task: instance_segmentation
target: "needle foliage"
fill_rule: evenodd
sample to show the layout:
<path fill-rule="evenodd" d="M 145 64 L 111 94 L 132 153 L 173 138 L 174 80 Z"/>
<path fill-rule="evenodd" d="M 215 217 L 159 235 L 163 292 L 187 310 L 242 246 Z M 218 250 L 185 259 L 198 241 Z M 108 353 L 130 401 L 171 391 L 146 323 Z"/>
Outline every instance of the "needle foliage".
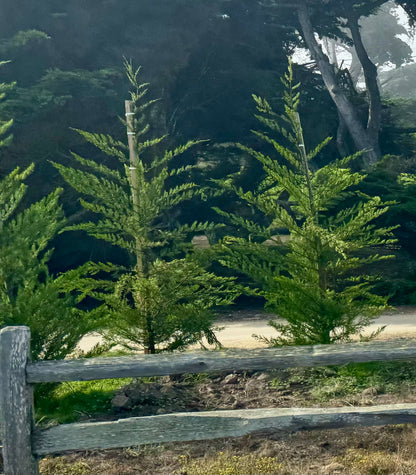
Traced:
<path fill-rule="evenodd" d="M 270 156 L 240 144 L 240 148 L 260 162 L 264 168 L 265 178 L 254 191 L 246 191 L 235 185 L 231 179 L 222 180 L 221 187 L 235 192 L 238 197 L 265 217 L 262 222 L 251 221 L 220 210 L 217 211 L 249 234 L 246 245 L 242 239 L 226 238 L 223 243 L 223 264 L 239 269 L 252 277 L 257 284 L 257 292 L 266 299 L 268 308 L 282 318 L 270 322 L 280 335 L 267 341 L 272 345 L 295 344 L 299 345 L 348 341 L 351 335 L 358 333 L 386 307 L 386 299 L 371 292 L 375 277 L 367 272 L 372 263 L 393 256 L 377 253 L 376 248 L 385 248 L 395 241 L 391 228 L 377 227 L 377 218 L 387 211 L 389 205 L 376 196 L 369 196 L 355 190 L 366 175 L 350 170 L 351 163 L 358 155 L 349 156 L 333 162 L 321 168 L 314 168 L 311 162 L 332 139 L 328 138 L 311 150 L 307 150 L 298 111 L 299 99 L 299 84 L 294 84 L 292 69 L 291 63 L 282 81 L 285 87 L 284 99 L 284 116 L 277 115 L 265 99 L 253 95 L 257 110 L 257 118 L 270 132 L 255 132 L 258 138 L 270 145 L 277 156 Z M 256 254 L 251 253 L 253 239 L 260 242 L 262 238 L 275 245 L 272 250 L 277 257 L 270 261 L 270 246 L 256 246 Z M 290 236 L 286 243 L 282 243 L 281 234 Z M 280 136 L 285 145 L 276 140 L 275 135 Z"/>
<path fill-rule="evenodd" d="M 141 347 L 148 353 L 181 349 L 206 337 L 209 343 L 218 343 L 213 331 L 214 307 L 232 302 L 236 295 L 232 279 L 218 277 L 202 268 L 196 261 L 187 256 L 192 236 L 210 231 L 215 227 L 209 223 L 180 224 L 169 219 L 169 213 L 184 201 L 198 198 L 203 192 L 194 182 L 188 181 L 190 166 L 174 167 L 173 161 L 198 143 L 191 141 L 172 150 L 160 150 L 165 137 L 146 139 L 150 128 L 145 114 L 155 101 L 146 99 L 149 84 L 141 84 L 138 80 L 139 70 L 135 70 L 130 63 L 126 63 L 127 75 L 133 87 L 131 94 L 134 115 L 132 121 L 127 117 L 128 132 L 134 136 L 134 153 L 123 143 L 115 140 L 110 136 L 79 131 L 82 136 L 108 156 L 116 158 L 120 166 L 115 168 L 72 154 L 78 163 L 78 168 L 55 164 L 66 182 L 82 194 L 81 205 L 98 216 L 98 220 L 79 223 L 66 229 L 84 231 L 96 238 L 104 240 L 124 250 L 130 257 L 131 267 L 89 263 L 73 272 L 73 282 L 81 296 L 90 295 L 101 303 L 99 310 L 105 317 L 108 338 L 129 348 Z M 103 271 L 109 273 L 108 278 L 98 279 L 93 276 Z"/>
<path fill-rule="evenodd" d="M 33 359 L 58 359 L 63 358 L 73 351 L 81 337 L 91 329 L 90 324 L 83 314 L 75 308 L 75 300 L 68 294 L 63 291 L 61 278 L 55 278 L 49 274 L 47 264 L 52 252 L 50 245 L 51 241 L 64 226 L 64 218 L 59 199 L 62 190 L 58 189 L 39 201 L 23 209 L 22 203 L 27 187 L 24 182 L 35 168 L 31 165 L 23 170 L 18 167 L 0 180 L 0 327 L 11 325 L 28 325 L 31 331 L 31 351 Z M 10 132 L 13 120 L 0 121 L 0 146 L 4 147 L 10 144 L 12 139 Z M 0 99 L 11 86 L 0 84 Z"/>

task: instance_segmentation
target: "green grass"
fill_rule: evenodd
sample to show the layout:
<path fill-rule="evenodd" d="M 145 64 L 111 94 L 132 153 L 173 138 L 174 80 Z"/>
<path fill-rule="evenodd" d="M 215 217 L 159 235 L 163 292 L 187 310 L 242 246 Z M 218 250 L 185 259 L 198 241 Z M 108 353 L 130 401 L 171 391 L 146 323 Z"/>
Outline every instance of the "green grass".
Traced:
<path fill-rule="evenodd" d="M 365 389 L 371 387 L 375 388 L 378 393 L 403 393 L 416 386 L 416 362 L 371 362 L 369 363 L 357 363 L 339 366 L 334 366 L 318 368 L 298 368 L 284 372 L 270 382 L 273 388 L 280 389 L 307 390 L 312 399 L 319 402 L 324 402 L 332 399 L 345 397 L 360 393 Z"/>
<path fill-rule="evenodd" d="M 52 421 L 59 423 L 64 423 L 73 422 L 84 416 L 90 416 L 108 413 L 111 408 L 111 400 L 114 395 L 115 391 L 131 382 L 131 378 L 125 378 L 123 379 L 109 379 L 92 381 L 70 382 L 65 382 L 53 387 L 49 386 L 41 386 L 35 394 L 36 419 L 38 423 L 48 423 Z"/>
<path fill-rule="evenodd" d="M 131 382 L 133 378 L 125 378 L 123 379 L 111 379 L 88 381 L 83 381 L 65 382 L 57 384 L 43 384 L 35 386 L 35 418 L 37 423 L 45 424 L 56 423 L 68 423 L 77 421 L 81 418 L 98 415 L 102 415 L 108 413 L 111 408 L 111 401 L 116 391 Z M 114 357 L 130 355 L 132 353 L 127 351 L 110 349 L 110 350 L 97 354 L 101 357 Z"/>

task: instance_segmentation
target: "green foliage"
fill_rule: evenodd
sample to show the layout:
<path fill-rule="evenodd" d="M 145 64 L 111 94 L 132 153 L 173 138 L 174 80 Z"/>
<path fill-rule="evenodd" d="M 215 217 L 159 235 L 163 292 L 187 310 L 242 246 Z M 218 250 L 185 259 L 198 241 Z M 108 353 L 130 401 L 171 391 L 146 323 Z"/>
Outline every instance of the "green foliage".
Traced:
<path fill-rule="evenodd" d="M 0 119 L 0 148 L 6 146 L 10 145 L 13 136 L 9 134 L 9 130 L 13 124 L 13 120 L 12 119 L 4 121 Z M 14 84 L 0 83 L 0 100 L 4 99 L 7 92 L 12 88 L 13 88 Z M 0 67 L 8 63 L 8 61 L 0 61 Z"/>
<path fill-rule="evenodd" d="M 400 183 L 406 186 L 412 185 L 416 185 L 416 175 L 413 174 L 403 173 L 399 176 L 399 183 Z"/>
<path fill-rule="evenodd" d="M 73 351 L 80 338 L 88 331 L 89 327 L 83 315 L 74 307 L 75 303 L 74 299 L 63 291 L 60 285 L 60 279 L 53 279 L 49 274 L 47 263 L 51 255 L 50 242 L 64 225 L 63 211 L 58 201 L 62 190 L 59 189 L 22 211 L 18 210 L 27 188 L 24 181 L 33 170 L 32 165 L 21 171 L 18 167 L 3 178 L 0 183 L 0 327 L 8 325 L 28 325 L 31 330 L 31 350 L 33 359 L 63 358 Z M 0 126 L 0 135 L 6 135 L 13 121 L 9 121 Z M 9 134 L 0 144 L 5 145 L 12 139 Z"/>
<path fill-rule="evenodd" d="M 159 259 L 151 263 L 145 277 L 132 272 L 123 275 L 116 283 L 113 294 L 105 298 L 106 304 L 111 311 L 109 316 L 113 321 L 110 325 L 110 334 L 114 340 L 120 343 L 124 342 L 129 347 L 131 343 L 141 346 L 145 344 L 149 349 L 152 342 L 158 343 L 158 351 L 170 351 L 183 348 L 200 341 L 205 337 L 209 344 L 217 344 L 217 340 L 211 328 L 213 318 L 211 310 L 215 306 L 230 302 L 234 293 L 230 291 L 228 281 L 205 271 L 195 262 L 179 259 L 168 262 Z M 123 317 L 119 318 L 120 313 Z"/>
<path fill-rule="evenodd" d="M 128 252 L 132 265 L 128 269 L 89 263 L 71 274 L 71 283 L 67 278 L 67 284 L 78 289 L 82 296 L 89 295 L 103 303 L 96 313 L 105 315 L 108 328 L 107 336 L 127 346 L 138 345 L 151 352 L 184 348 L 205 336 L 209 343 L 218 343 L 211 328 L 214 316 L 212 310 L 215 306 L 230 303 L 238 293 L 231 287 L 233 280 L 217 277 L 201 268 L 195 261 L 181 258 L 189 248 L 192 235 L 211 231 L 215 226 L 206 222 L 181 225 L 168 219 L 169 212 L 184 201 L 195 199 L 204 192 L 194 183 L 186 180 L 190 167 L 172 168 L 172 161 L 196 144 L 193 140 L 173 150 L 159 151 L 164 137 L 139 141 L 151 129 L 146 120 L 146 111 L 155 101 L 144 102 L 148 84 L 138 84 L 139 70 L 134 70 L 131 64 L 126 62 L 127 75 L 133 87 L 131 98 L 134 105 L 133 121 L 128 115 L 126 125 L 135 138 L 130 157 L 126 156 L 127 147 L 109 136 L 79 131 L 84 138 L 106 154 L 117 159 L 124 166 L 124 171 L 73 155 L 81 167 L 73 168 L 54 163 L 66 181 L 83 196 L 80 201 L 84 208 L 98 215 L 98 220 L 80 223 L 66 228 L 70 230 L 81 230 L 96 238 L 104 240 Z M 101 271 L 112 272 L 112 277 L 100 280 L 93 277 Z M 185 181 L 179 182 L 180 177 L 185 177 Z"/>
<path fill-rule="evenodd" d="M 14 91 L 13 95 L 6 101 L 2 107 L 5 113 L 17 113 L 19 117 L 19 122 L 30 122 L 41 113 L 45 114 L 50 111 L 66 106 L 75 100 L 98 98 L 106 93 L 120 77 L 120 72 L 113 69 L 103 69 L 93 72 L 79 69 L 75 71 L 67 71 L 57 68 L 52 68 L 47 70 L 37 83 L 29 88 L 17 86 Z"/>
<path fill-rule="evenodd" d="M 59 189 L 17 214 L 13 214 L 23 197 L 26 187 L 22 182 L 34 167 L 30 167 L 22 172 L 17 168 L 0 182 L 0 202 L 2 206 L 0 217 L 0 326 L 13 325 L 28 325 L 31 330 L 31 350 L 33 359 L 60 359 L 71 353 L 82 336 L 91 329 L 84 314 L 75 308 L 75 300 L 62 289 L 60 278 L 55 279 L 49 275 L 47 264 L 51 254 L 49 247 L 50 241 L 64 225 L 64 221 L 62 209 L 58 202 L 61 193 Z"/>
<path fill-rule="evenodd" d="M 34 29 L 30 29 L 32 30 L 19 31 L 10 38 L 1 42 L 0 43 L 0 52 L 3 53 L 7 51 L 8 53 L 12 50 L 21 48 L 32 42 L 39 42 L 51 39 L 47 34 L 41 31 Z"/>
<path fill-rule="evenodd" d="M 416 383 L 416 367 L 414 362 L 372 362 L 368 363 L 355 363 L 346 365 L 317 368 L 300 368 L 292 369 L 281 372 L 271 382 L 271 386 L 279 390 L 287 390 L 303 388 L 313 402 L 326 403 L 331 400 L 339 398 L 347 398 L 361 393 L 368 388 L 373 388 L 378 393 L 403 394 L 412 390 Z"/>
<path fill-rule="evenodd" d="M 270 322 L 280 333 L 279 337 L 266 340 L 270 345 L 330 343 L 347 340 L 369 323 L 386 305 L 386 299 L 371 293 L 374 276 L 359 274 L 360 268 L 393 256 L 382 256 L 373 251 L 373 247 L 390 245 L 394 241 L 391 228 L 380 228 L 373 222 L 387 210 L 389 203 L 383 203 L 379 197 L 372 197 L 352 190 L 366 177 L 349 169 L 350 164 L 359 154 L 335 161 L 315 171 L 310 162 L 329 142 L 329 137 L 308 152 L 305 145 L 301 123 L 297 110 L 299 103 L 299 84 L 294 85 L 291 63 L 282 81 L 286 88 L 284 96 L 285 114 L 279 118 L 265 99 L 254 96 L 260 122 L 273 132 L 281 134 L 288 145 L 281 145 L 269 133 L 255 132 L 257 136 L 272 146 L 283 161 L 241 145 L 241 149 L 251 155 L 261 163 L 267 176 L 255 191 L 246 191 L 234 185 L 231 179 L 220 182 L 225 189 L 234 191 L 238 197 L 263 214 L 267 220 L 265 225 L 243 219 L 239 216 L 223 213 L 235 224 L 246 229 L 250 236 L 255 235 L 257 239 L 274 237 L 276 244 L 281 244 L 280 234 L 289 234 L 290 238 L 285 245 L 283 267 L 270 265 L 266 260 L 270 251 L 265 246 L 258 260 L 256 255 L 248 257 L 243 242 L 233 245 L 236 240 L 223 240 L 223 264 L 240 269 L 256 279 L 259 289 L 258 293 L 266 299 L 268 309 L 285 319 L 287 323 Z M 256 278 L 260 267 L 263 274 Z M 287 128 L 280 125 L 282 119 Z"/>
<path fill-rule="evenodd" d="M 111 400 L 117 390 L 131 382 L 130 378 L 114 379 L 91 381 L 65 382 L 58 385 L 49 391 L 43 391 L 36 395 L 36 418 L 39 423 L 49 423 L 52 421 L 56 423 L 65 423 L 77 421 L 81 415 L 88 416 L 108 413 L 111 408 Z"/>

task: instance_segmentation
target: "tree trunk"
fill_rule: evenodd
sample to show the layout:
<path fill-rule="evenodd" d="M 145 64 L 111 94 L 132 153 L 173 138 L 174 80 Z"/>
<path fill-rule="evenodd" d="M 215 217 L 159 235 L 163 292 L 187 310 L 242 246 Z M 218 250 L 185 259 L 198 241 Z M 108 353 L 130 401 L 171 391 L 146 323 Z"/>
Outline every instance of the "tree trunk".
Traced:
<path fill-rule="evenodd" d="M 347 25 L 350 30 L 355 47 L 355 51 L 362 66 L 369 100 L 369 107 L 367 129 L 367 133 L 377 152 L 380 156 L 380 152 L 378 146 L 380 126 L 381 126 L 381 112 L 382 108 L 380 91 L 378 83 L 378 79 L 377 68 L 368 56 L 367 52 L 363 44 L 357 16 L 353 12 L 347 17 L 348 23 Z"/>
<path fill-rule="evenodd" d="M 351 62 L 350 69 L 349 67 L 350 76 L 352 80 L 354 87 L 356 87 L 362 72 L 362 66 L 359 60 L 358 56 L 354 47 L 351 47 L 350 50 L 351 58 L 352 56 Z"/>
<path fill-rule="evenodd" d="M 347 136 L 348 130 L 342 115 L 341 115 L 338 110 L 338 114 L 339 124 L 337 130 L 337 134 L 336 139 L 338 151 L 342 157 L 350 155 L 350 153 L 347 141 Z"/>
<path fill-rule="evenodd" d="M 362 124 L 356 109 L 343 91 L 339 88 L 334 70 L 327 57 L 322 50 L 315 37 L 310 18 L 310 15 L 307 4 L 303 2 L 298 7 L 298 18 L 306 44 L 322 75 L 323 80 L 340 114 L 343 118 L 346 126 L 358 150 L 365 150 L 364 159 L 366 167 L 373 165 L 378 161 L 380 157 L 378 143 L 374 141 L 374 134 L 370 137 L 365 128 Z"/>
<path fill-rule="evenodd" d="M 156 349 L 155 334 L 154 334 L 152 318 L 151 317 L 147 317 L 146 319 L 146 323 L 147 341 L 144 347 L 144 353 L 147 354 L 154 354 L 156 353 Z"/>

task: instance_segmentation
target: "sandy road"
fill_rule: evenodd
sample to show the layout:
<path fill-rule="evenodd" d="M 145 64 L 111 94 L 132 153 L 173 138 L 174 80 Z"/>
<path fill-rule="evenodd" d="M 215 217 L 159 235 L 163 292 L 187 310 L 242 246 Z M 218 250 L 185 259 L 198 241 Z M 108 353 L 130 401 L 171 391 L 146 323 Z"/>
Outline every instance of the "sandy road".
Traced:
<path fill-rule="evenodd" d="M 274 317 L 259 312 L 253 313 L 239 320 L 237 315 L 231 320 L 219 322 L 217 325 L 224 328 L 217 333 L 218 338 L 225 347 L 244 348 L 248 348 L 261 347 L 266 345 L 252 337 L 253 334 L 261 335 L 267 337 L 274 337 L 278 334 L 273 328 L 268 325 L 269 318 Z M 397 307 L 396 309 L 389 311 L 377 318 L 374 324 L 370 325 L 363 331 L 363 335 L 368 335 L 376 331 L 379 327 L 386 326 L 384 330 L 376 339 L 405 338 L 409 338 L 416 337 L 416 307 Z"/>
<path fill-rule="evenodd" d="M 272 337 L 277 335 L 276 331 L 268 325 L 268 320 L 274 316 L 269 315 L 261 311 L 249 310 L 246 311 L 238 310 L 219 320 L 216 325 L 221 328 L 216 334 L 221 343 L 227 348 L 248 348 L 263 347 L 266 345 L 252 337 L 253 334 L 261 335 L 267 337 Z M 416 307 L 411 307 L 398 307 L 382 315 L 371 325 L 367 327 L 363 333 L 365 335 L 370 334 L 382 326 L 386 326 L 385 330 L 376 339 L 399 338 L 409 338 L 416 337 Z M 79 346 L 84 351 L 91 348 L 100 341 L 100 335 L 91 335 L 83 338 Z"/>

